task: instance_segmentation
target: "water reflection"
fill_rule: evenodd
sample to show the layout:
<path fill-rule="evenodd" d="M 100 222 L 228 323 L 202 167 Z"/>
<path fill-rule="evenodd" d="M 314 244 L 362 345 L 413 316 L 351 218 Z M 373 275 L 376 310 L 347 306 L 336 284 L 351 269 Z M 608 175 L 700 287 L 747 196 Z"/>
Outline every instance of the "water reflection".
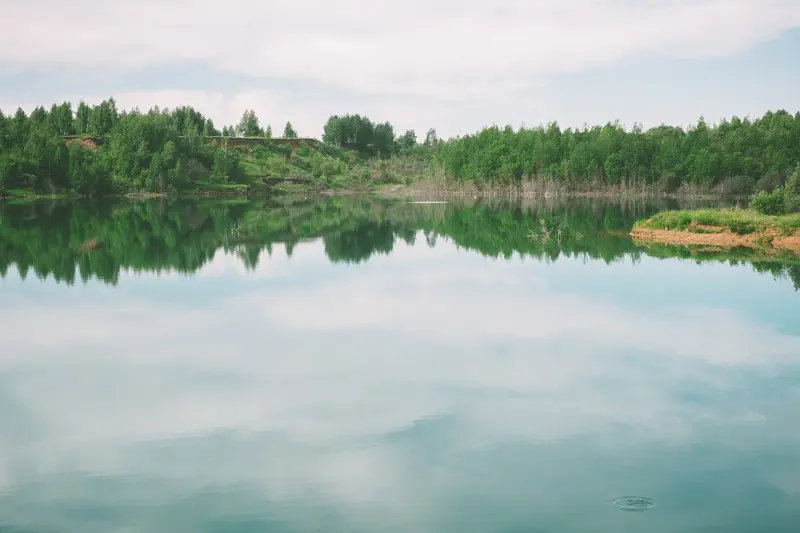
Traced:
<path fill-rule="evenodd" d="M 790 257 L 760 258 L 745 250 L 735 250 L 724 254 L 662 246 L 637 247 L 627 235 L 635 220 L 665 208 L 679 206 L 673 201 L 581 199 L 529 200 L 522 204 L 499 201 L 451 201 L 445 204 L 420 204 L 365 197 L 309 198 L 305 199 L 171 201 L 163 200 L 107 203 L 87 202 L 34 202 L 23 204 L 0 204 L 0 275 L 12 268 L 24 278 L 30 274 L 41 278 L 50 276 L 67 283 L 95 278 L 115 285 L 123 271 L 196 273 L 209 263 L 219 249 L 235 254 L 248 270 L 256 267 L 263 252 L 270 254 L 277 245 L 290 254 L 300 242 L 322 238 L 328 258 L 334 262 L 362 262 L 377 254 L 390 253 L 396 242 L 412 243 L 420 231 L 431 246 L 440 238 L 448 238 L 460 246 L 491 257 L 510 257 L 514 254 L 550 261 L 563 257 L 581 257 L 611 262 L 625 258 L 636 260 L 644 254 L 656 257 L 680 257 L 701 260 L 748 262 L 757 270 L 792 279 L 800 287 L 800 260 Z M 102 245 L 101 249 L 86 250 L 87 245 Z"/>
<path fill-rule="evenodd" d="M 241 240 L 252 239 L 247 221 L 272 216 L 268 210 L 247 210 L 229 249 L 170 256 L 168 246 L 140 253 L 189 261 L 161 262 L 162 274 L 116 272 L 116 286 L 92 282 L 71 287 L 53 280 L 15 282 L 10 275 L 0 290 L 0 528 L 25 531 L 560 531 L 794 531 L 800 517 L 800 379 L 800 303 L 790 284 L 725 264 L 663 261 L 633 247 L 610 266 L 588 241 L 630 246 L 611 229 L 596 240 L 583 236 L 554 263 L 529 258 L 549 257 L 536 241 L 516 236 L 513 210 L 482 236 L 480 211 L 446 211 L 453 206 L 417 206 L 444 210 L 441 221 L 426 213 L 401 211 L 410 224 L 385 231 L 393 205 L 353 220 L 352 208 L 318 218 L 308 214 L 275 231 L 292 246 L 262 249 L 243 265 Z M 128 239 L 118 246 L 108 233 L 105 259 L 120 267 L 146 264 Z M 659 504 L 645 513 L 623 513 L 612 502 L 633 494 L 650 497 Z M 527 260 L 490 260 L 510 243 L 525 243 Z M 288 239 L 309 230 L 314 227 L 319 240 Z"/>

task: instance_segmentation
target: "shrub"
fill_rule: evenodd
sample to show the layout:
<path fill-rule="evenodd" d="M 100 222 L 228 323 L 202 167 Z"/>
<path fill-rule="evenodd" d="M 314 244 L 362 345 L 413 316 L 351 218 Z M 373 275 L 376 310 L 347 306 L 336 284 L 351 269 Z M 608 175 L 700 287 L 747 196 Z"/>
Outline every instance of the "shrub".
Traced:
<path fill-rule="evenodd" d="M 756 231 L 756 227 L 754 224 L 746 222 L 735 222 L 730 224 L 731 231 L 737 234 L 741 235 L 745 235 L 753 233 Z"/>
<path fill-rule="evenodd" d="M 767 215 L 779 215 L 785 213 L 785 206 L 784 191 L 781 187 L 771 192 L 761 191 L 751 200 L 750 207 L 760 213 Z"/>
<path fill-rule="evenodd" d="M 286 144 L 278 144 L 275 148 L 277 153 L 281 154 L 282 155 L 288 159 L 292 154 L 293 150 L 291 146 Z"/>

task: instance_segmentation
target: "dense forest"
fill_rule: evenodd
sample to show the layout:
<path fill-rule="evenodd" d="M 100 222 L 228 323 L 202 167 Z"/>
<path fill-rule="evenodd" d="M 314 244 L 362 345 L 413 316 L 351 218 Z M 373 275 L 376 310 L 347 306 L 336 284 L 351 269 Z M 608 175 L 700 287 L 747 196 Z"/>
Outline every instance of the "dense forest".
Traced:
<path fill-rule="evenodd" d="M 92 108 L 81 102 L 74 114 L 70 103 L 54 105 L 48 110 L 40 106 L 27 115 L 21 108 L 12 116 L 0 115 L 0 193 L 19 187 L 41 193 L 70 191 L 88 196 L 139 190 L 154 191 L 174 190 L 187 183 L 197 166 L 212 170 L 214 177 L 236 180 L 239 176 L 233 170 L 237 165 L 235 153 L 212 149 L 201 141 L 203 135 L 217 133 L 212 122 L 190 108 L 179 108 L 170 113 L 155 109 L 148 113 L 120 112 L 112 98 Z M 76 135 L 103 139 L 100 146 L 78 140 L 70 143 L 69 136 Z"/>
<path fill-rule="evenodd" d="M 263 127 L 253 110 L 245 111 L 239 124 L 217 129 L 211 120 L 189 106 L 171 110 L 154 108 L 145 113 L 138 110 L 119 111 L 113 98 L 91 107 L 81 101 L 74 113 L 70 103 L 36 108 L 29 115 L 19 108 L 11 117 L 0 112 L 0 197 L 16 190 L 41 194 L 75 193 L 86 197 L 141 192 L 190 192 L 200 185 L 213 190 L 250 190 L 253 185 L 267 185 L 270 178 L 302 180 L 309 187 L 330 188 L 354 183 L 363 185 L 385 178 L 390 172 L 369 163 L 376 155 L 384 158 L 405 153 L 417 145 L 413 132 L 396 140 L 393 130 L 360 118 L 358 142 L 330 144 L 279 143 L 273 136 L 271 126 Z M 283 139 L 295 139 L 299 136 L 290 121 L 284 125 Z M 229 137 L 244 137 L 258 142 L 228 146 Z M 400 165 L 400 169 L 418 171 L 419 165 Z M 344 176 L 353 180 L 336 180 Z"/>
<path fill-rule="evenodd" d="M 438 239 L 448 239 L 460 247 L 486 256 L 508 258 L 514 255 L 550 262 L 566 257 L 605 261 L 638 260 L 643 256 L 690 258 L 694 260 L 746 262 L 758 270 L 793 279 L 795 286 L 800 288 L 800 263 L 797 258 L 777 256 L 767 261 L 747 249 L 723 253 L 660 246 L 638 247 L 627 235 L 634 221 L 665 208 L 679 207 L 678 203 L 645 201 L 546 202 L 538 200 L 526 205 L 501 201 L 423 205 L 372 198 L 344 196 L 293 201 L 281 198 L 212 200 L 158 199 L 139 201 L 45 201 L 0 204 L 0 275 L 4 276 L 13 267 L 23 276 L 51 277 L 67 283 L 94 278 L 117 284 L 121 270 L 157 272 L 166 270 L 193 273 L 209 262 L 219 249 L 238 255 L 246 267 L 255 269 L 264 251 L 271 254 L 276 246 L 283 246 L 289 256 L 300 242 L 320 238 L 329 259 L 334 262 L 362 262 L 377 254 L 391 252 L 399 239 L 412 244 L 419 237 L 434 247 Z M 100 244 L 86 250 L 87 241 Z"/>
<path fill-rule="evenodd" d="M 600 188 L 610 186 L 657 190 L 672 193 L 684 188 L 728 194 L 745 194 L 762 190 L 769 192 L 783 184 L 800 161 L 800 113 L 792 115 L 784 111 L 769 112 L 756 120 L 733 118 L 711 126 L 701 118 L 696 125 L 687 129 L 664 125 L 646 130 L 637 125 L 629 131 L 616 123 L 578 129 L 562 129 L 555 123 L 534 128 L 489 127 L 477 133 L 441 143 L 436 152 L 436 158 L 448 175 L 463 182 L 512 183 L 528 179 L 545 180 L 579 189 Z"/>
<path fill-rule="evenodd" d="M 413 129 L 398 135 L 390 122 L 377 123 L 361 115 L 330 116 L 323 128 L 322 142 L 311 145 L 280 143 L 269 125 L 263 125 L 253 110 L 245 111 L 239 123 L 218 130 L 210 119 L 188 106 L 171 110 L 119 111 L 113 98 L 91 107 L 81 101 L 74 112 L 70 103 L 37 108 L 28 115 L 21 109 L 6 117 L 0 110 L 0 197 L 16 190 L 50 193 L 72 192 L 85 196 L 143 192 L 189 192 L 202 188 L 247 191 L 268 189 L 267 185 L 283 178 L 295 178 L 309 188 L 365 188 L 380 182 L 407 183 L 436 176 L 455 186 L 466 183 L 483 187 L 540 184 L 571 190 L 593 190 L 611 187 L 632 191 L 670 193 L 706 191 L 726 195 L 746 195 L 764 191 L 769 194 L 783 187 L 800 161 L 800 113 L 770 112 L 755 120 L 734 118 L 710 126 L 702 118 L 690 129 L 664 125 L 646 130 L 637 125 L 628 131 L 617 123 L 577 129 L 561 129 L 556 122 L 534 128 L 488 127 L 475 134 L 443 140 L 431 128 L 420 143 Z M 297 139 L 298 131 L 287 121 L 281 139 Z M 230 137 L 244 137 L 258 142 L 228 145 Z M 793 203 L 786 200 L 787 207 L 800 206 L 800 194 Z M 769 199 L 774 204 L 784 199 Z"/>

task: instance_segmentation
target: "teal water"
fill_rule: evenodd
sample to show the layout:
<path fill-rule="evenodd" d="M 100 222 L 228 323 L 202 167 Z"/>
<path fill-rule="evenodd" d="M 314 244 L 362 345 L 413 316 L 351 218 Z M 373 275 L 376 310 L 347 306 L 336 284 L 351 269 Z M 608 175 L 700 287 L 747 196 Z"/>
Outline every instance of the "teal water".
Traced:
<path fill-rule="evenodd" d="M 0 214 L 0 532 L 602 532 L 796 532 L 800 519 L 800 267 L 791 256 L 756 261 L 746 249 L 724 254 L 635 245 L 626 235 L 633 221 L 669 205 L 588 201 L 419 204 L 361 198 L 302 200 L 4 204 Z M 655 508 L 623 512 L 613 502 L 628 495 L 653 499 Z M 90 238 L 101 242 L 101 250 L 80 250 Z"/>

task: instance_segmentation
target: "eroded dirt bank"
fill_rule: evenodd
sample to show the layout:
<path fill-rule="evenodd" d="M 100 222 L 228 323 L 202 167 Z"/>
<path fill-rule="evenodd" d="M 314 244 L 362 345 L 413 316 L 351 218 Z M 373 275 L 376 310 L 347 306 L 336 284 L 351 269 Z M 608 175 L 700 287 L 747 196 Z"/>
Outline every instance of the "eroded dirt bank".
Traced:
<path fill-rule="evenodd" d="M 677 245 L 702 245 L 729 248 L 743 246 L 754 248 L 771 248 L 779 250 L 787 250 L 800 253 L 800 235 L 781 235 L 778 230 L 772 229 L 745 234 L 738 234 L 723 226 L 711 226 L 692 224 L 689 230 L 680 230 L 636 228 L 629 234 L 633 239 L 638 241 Z"/>

